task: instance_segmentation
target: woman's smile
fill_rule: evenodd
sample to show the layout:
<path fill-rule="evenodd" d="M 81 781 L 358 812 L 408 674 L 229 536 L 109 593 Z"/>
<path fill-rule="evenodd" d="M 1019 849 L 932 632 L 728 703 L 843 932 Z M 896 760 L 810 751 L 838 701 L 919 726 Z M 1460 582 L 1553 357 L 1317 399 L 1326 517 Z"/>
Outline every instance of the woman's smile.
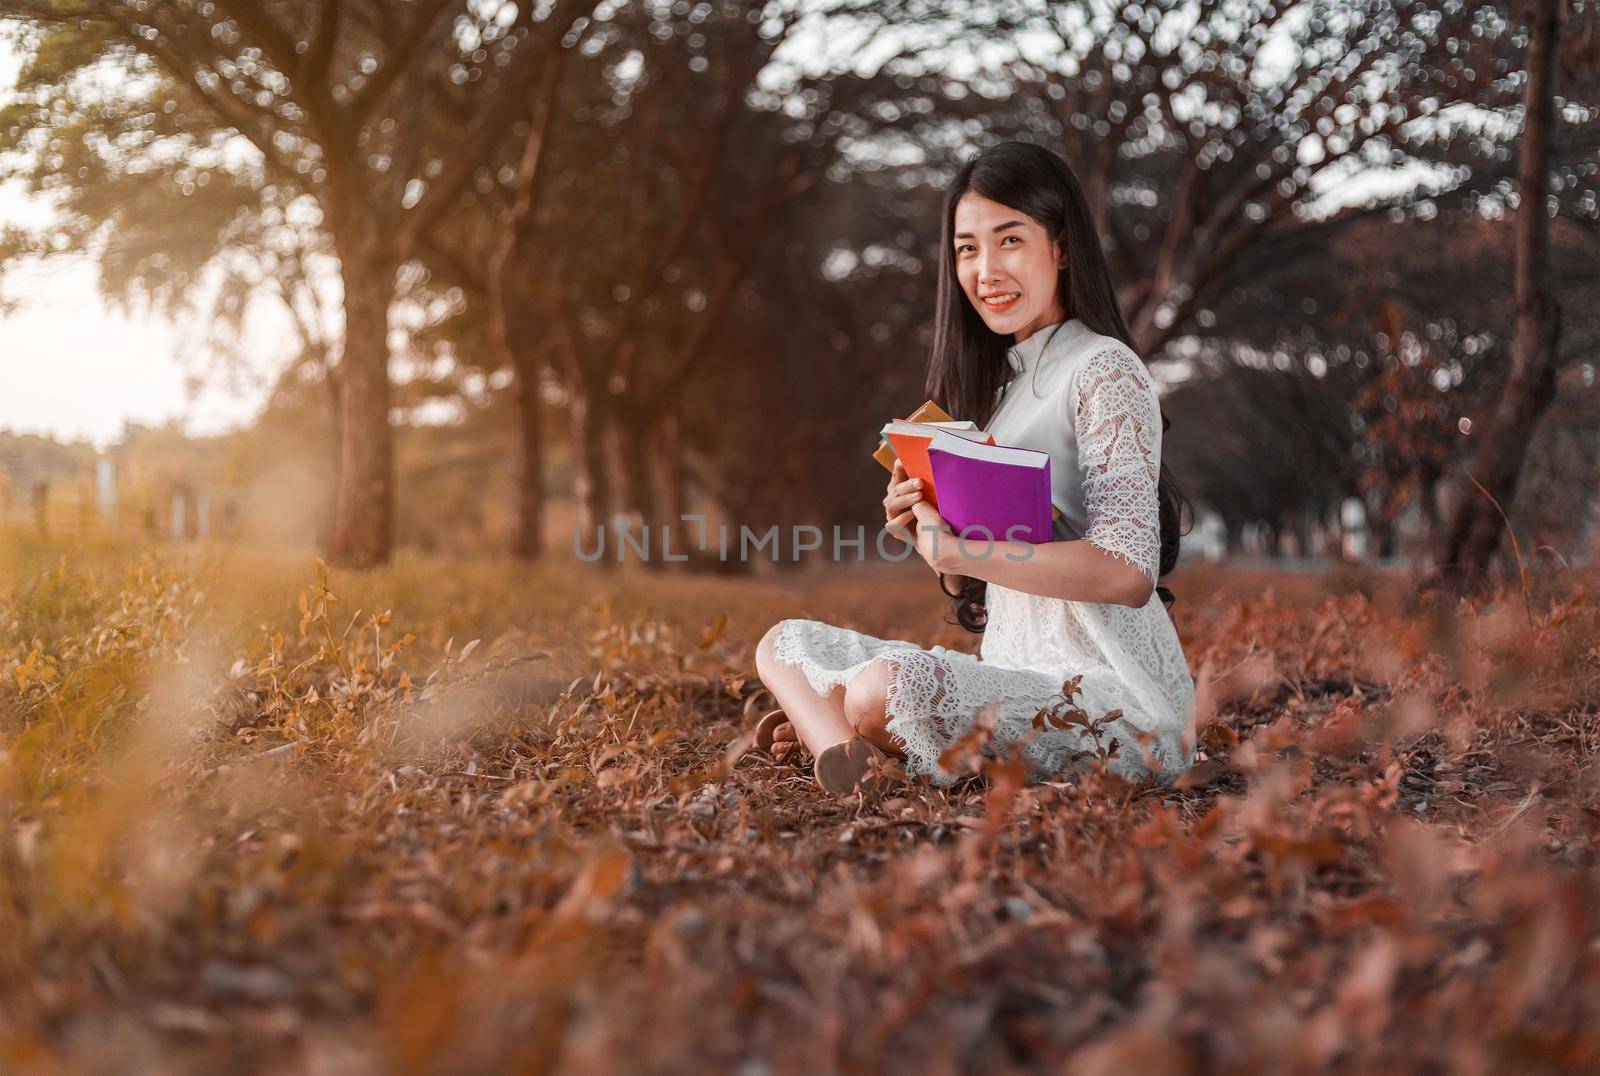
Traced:
<path fill-rule="evenodd" d="M 1009 292 L 983 298 L 984 303 L 990 310 L 997 311 L 1011 310 L 1021 298 L 1021 292 Z"/>

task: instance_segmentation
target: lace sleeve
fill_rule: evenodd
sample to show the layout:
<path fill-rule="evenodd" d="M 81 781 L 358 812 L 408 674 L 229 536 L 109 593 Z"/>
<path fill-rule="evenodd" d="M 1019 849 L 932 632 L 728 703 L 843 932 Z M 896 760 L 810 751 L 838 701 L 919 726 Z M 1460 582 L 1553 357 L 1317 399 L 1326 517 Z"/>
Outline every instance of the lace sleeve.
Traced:
<path fill-rule="evenodd" d="M 1161 420 L 1155 383 L 1141 361 L 1123 345 L 1103 349 L 1084 361 L 1076 373 L 1073 411 L 1087 520 L 1086 539 L 1101 549 L 1137 566 L 1155 583 L 1159 571 L 1160 541 L 1157 486 L 1160 466 Z"/>

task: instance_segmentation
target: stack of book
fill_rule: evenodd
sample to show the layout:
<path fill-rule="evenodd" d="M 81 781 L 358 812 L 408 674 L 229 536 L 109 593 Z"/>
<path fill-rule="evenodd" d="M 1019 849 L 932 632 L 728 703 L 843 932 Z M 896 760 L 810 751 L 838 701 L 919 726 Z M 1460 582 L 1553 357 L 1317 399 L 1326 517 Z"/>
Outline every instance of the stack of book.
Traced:
<path fill-rule="evenodd" d="M 1051 503 L 1050 458 L 1047 452 L 1001 445 L 970 421 L 957 421 L 930 399 L 909 417 L 884 424 L 875 459 L 892 472 L 896 457 L 904 464 L 908 477 L 923 479 L 923 498 L 939 511 L 954 532 L 965 538 L 988 538 L 1041 543 L 1053 540 L 1053 520 L 1061 514 Z"/>

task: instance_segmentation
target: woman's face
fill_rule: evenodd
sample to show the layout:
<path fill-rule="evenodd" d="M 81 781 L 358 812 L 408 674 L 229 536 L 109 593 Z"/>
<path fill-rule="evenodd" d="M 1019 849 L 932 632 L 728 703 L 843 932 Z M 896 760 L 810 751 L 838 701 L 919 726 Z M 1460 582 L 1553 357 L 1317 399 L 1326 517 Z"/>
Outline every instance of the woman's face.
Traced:
<path fill-rule="evenodd" d="M 1038 329 L 1062 320 L 1066 317 L 1057 293 L 1057 281 L 1063 254 L 1042 225 L 1024 213 L 970 191 L 959 198 L 954 212 L 953 255 L 958 279 L 969 300 L 992 331 L 1022 340 Z"/>

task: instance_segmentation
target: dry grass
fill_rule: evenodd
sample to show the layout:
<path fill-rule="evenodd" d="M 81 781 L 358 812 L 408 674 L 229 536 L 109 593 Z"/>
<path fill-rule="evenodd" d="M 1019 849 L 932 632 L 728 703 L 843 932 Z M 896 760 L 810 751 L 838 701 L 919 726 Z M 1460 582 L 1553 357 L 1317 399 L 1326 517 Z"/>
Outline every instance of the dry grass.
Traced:
<path fill-rule="evenodd" d="M 830 801 L 800 771 L 737 752 L 756 639 L 779 616 L 814 615 L 883 635 L 971 647 L 920 572 L 760 581 L 596 576 L 575 569 L 404 558 L 386 572 L 318 578 L 310 558 L 232 551 L 159 555 L 110 547 L 58 549 L 8 536 L 0 625 L 0 1072 L 296 1071 L 335 1072 L 1182 1070 L 1592 1071 L 1600 1061 L 1596 766 L 1600 605 L 1569 575 L 1556 593 L 1407 615 L 1381 576 L 1268 577 L 1189 569 L 1176 581 L 1178 626 L 1202 682 L 1201 763 L 1182 788 L 1140 791 L 1102 772 L 1026 787 L 999 761 L 947 792 L 916 785 L 877 809 Z"/>

